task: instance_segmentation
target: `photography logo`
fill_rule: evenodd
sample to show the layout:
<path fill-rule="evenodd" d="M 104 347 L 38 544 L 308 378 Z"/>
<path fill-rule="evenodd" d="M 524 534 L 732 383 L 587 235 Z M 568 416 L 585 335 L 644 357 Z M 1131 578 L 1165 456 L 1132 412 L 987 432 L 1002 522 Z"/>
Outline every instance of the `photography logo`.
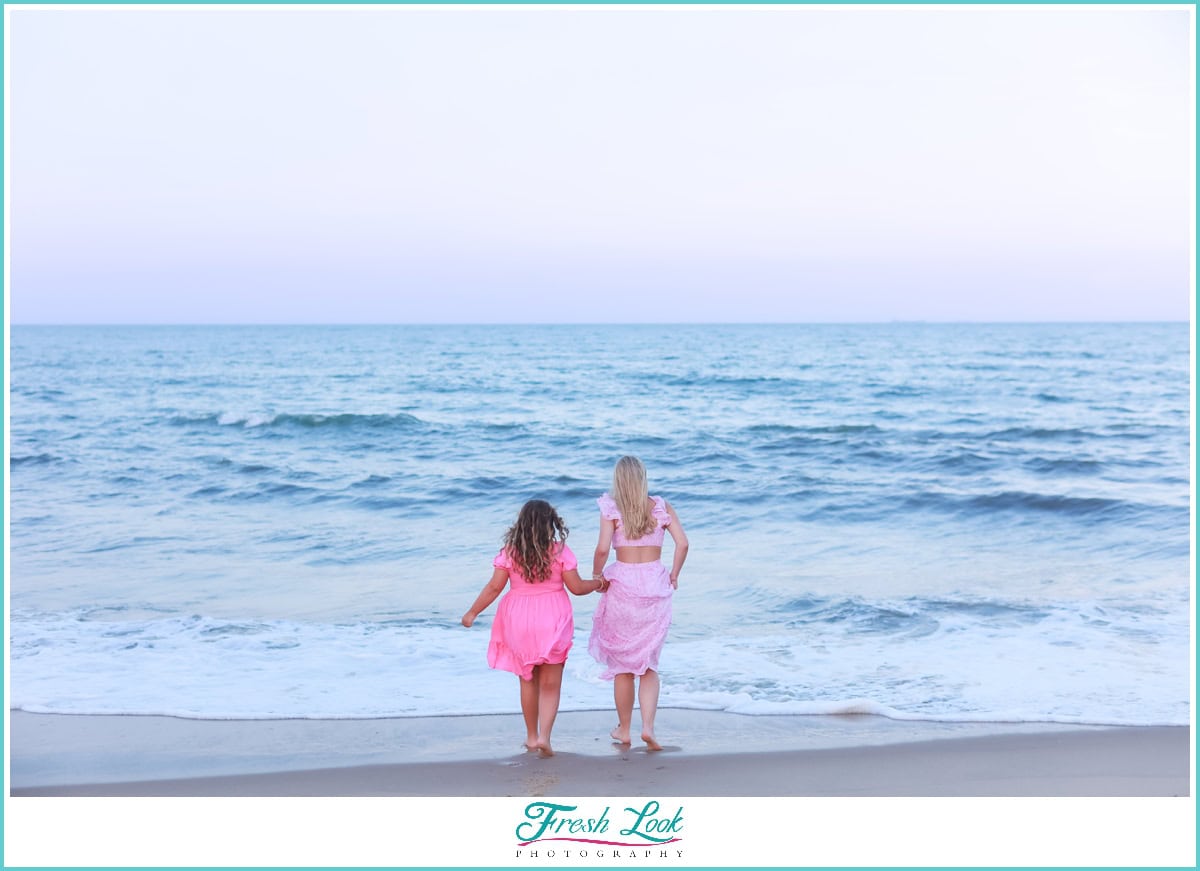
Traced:
<path fill-rule="evenodd" d="M 684 819 L 682 806 L 673 810 L 665 809 L 657 800 L 648 800 L 639 807 L 626 807 L 617 815 L 609 805 L 598 814 L 579 811 L 579 806 L 540 801 L 529 803 L 524 810 L 524 819 L 514 828 L 517 839 L 516 859 L 618 859 L 622 858 L 661 859 L 681 859 L 684 851 L 679 848 Z"/>

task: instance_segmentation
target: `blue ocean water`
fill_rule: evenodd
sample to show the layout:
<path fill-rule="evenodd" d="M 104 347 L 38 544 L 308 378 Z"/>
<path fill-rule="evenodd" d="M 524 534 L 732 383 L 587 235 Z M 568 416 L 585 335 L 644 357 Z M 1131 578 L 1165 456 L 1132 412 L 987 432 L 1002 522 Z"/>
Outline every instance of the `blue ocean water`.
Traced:
<path fill-rule="evenodd" d="M 614 459 L 632 452 L 647 462 L 652 488 L 674 504 L 692 541 L 663 661 L 663 705 L 759 714 L 869 712 L 914 719 L 1187 724 L 1190 711 L 1190 369 L 1188 324 L 211 327 L 12 327 L 10 408 L 11 706 L 30 711 L 161 714 L 209 718 L 368 717 L 517 711 L 516 679 L 485 667 L 489 612 L 469 631 L 457 622 L 490 574 L 490 561 L 522 501 L 537 496 L 554 502 L 571 527 L 569 544 L 588 567 L 598 525 L 595 498 L 608 487 Z M 564 681 L 563 710 L 609 707 L 611 690 L 585 652 L 594 597 L 575 598 L 576 640 Z"/>

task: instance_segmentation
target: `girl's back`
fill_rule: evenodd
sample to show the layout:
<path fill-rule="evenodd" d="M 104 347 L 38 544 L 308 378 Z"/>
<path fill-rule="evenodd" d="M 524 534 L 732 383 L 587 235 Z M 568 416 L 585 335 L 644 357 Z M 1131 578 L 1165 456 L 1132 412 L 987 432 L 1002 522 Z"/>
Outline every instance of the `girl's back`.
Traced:
<path fill-rule="evenodd" d="M 576 568 L 577 562 L 572 551 L 562 542 L 555 542 L 551 547 L 550 574 L 542 581 L 530 581 L 525 578 L 519 566 L 508 549 L 502 550 L 493 561 L 494 567 L 506 569 L 509 574 L 510 592 L 517 595 L 532 595 L 564 591 L 563 571 Z"/>

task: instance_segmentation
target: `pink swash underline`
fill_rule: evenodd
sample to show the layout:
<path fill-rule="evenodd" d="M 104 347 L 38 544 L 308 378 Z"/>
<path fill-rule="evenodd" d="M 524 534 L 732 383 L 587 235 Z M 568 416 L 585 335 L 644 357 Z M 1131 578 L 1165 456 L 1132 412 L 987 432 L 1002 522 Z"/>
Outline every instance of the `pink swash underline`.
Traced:
<path fill-rule="evenodd" d="M 561 838 L 543 838 L 525 842 L 519 842 L 517 846 L 527 846 L 530 844 L 545 841 L 567 841 L 571 842 L 613 846 L 640 847 L 650 848 L 680 841 L 680 838 L 674 838 L 661 842 L 639 843 L 612 842 L 599 840 L 587 839 Z"/>

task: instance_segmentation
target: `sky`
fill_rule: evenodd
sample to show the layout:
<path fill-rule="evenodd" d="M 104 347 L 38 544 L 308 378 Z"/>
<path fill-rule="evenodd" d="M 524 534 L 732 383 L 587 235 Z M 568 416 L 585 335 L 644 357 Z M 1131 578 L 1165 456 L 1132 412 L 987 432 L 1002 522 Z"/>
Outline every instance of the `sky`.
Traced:
<path fill-rule="evenodd" d="M 1187 320 L 1190 314 L 1195 151 L 1191 8 L 1124 7 L 486 7 L 8 8 L 9 302 L 12 323 L 509 323 Z"/>

